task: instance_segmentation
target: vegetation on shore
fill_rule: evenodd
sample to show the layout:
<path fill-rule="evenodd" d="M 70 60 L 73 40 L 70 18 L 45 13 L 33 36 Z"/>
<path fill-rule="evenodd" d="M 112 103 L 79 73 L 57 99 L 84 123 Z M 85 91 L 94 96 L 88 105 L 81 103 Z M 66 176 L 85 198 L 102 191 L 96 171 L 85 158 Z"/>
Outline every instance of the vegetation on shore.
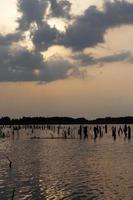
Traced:
<path fill-rule="evenodd" d="M 21 125 L 38 124 L 133 124 L 133 117 L 119 117 L 115 118 L 111 117 L 100 118 L 93 120 L 88 120 L 84 118 L 80 118 L 64 117 L 27 117 L 17 118 L 4 117 L 0 118 L 0 125 Z"/>

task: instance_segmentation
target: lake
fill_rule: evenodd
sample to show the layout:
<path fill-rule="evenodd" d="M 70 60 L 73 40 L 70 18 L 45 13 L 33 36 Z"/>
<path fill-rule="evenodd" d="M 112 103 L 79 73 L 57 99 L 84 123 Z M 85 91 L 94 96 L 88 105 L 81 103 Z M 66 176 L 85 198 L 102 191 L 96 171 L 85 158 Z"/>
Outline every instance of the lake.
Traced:
<path fill-rule="evenodd" d="M 53 130 L 45 129 L 38 129 L 34 131 L 30 129 L 22 129 L 13 133 L 11 129 L 6 127 L 3 130 L 8 137 L 0 140 L 0 200 L 8 200 L 12 199 L 13 192 L 14 190 L 14 200 L 133 200 L 133 139 L 129 140 L 122 134 L 116 137 L 116 140 L 112 139 L 111 126 L 109 126 L 108 133 L 94 140 L 93 135 L 93 129 L 89 129 L 88 133 L 89 137 L 86 140 L 78 138 L 78 125 L 70 126 L 73 131 L 73 137 L 68 137 L 68 139 L 57 138 L 57 127 Z M 12 162 L 12 168 L 9 167 L 9 162 L 7 156 Z M 37 137 L 41 139 L 31 139 L 31 136 Z M 60 129 L 60 135 L 63 129 Z M 53 135 L 56 135 L 55 139 Z"/>

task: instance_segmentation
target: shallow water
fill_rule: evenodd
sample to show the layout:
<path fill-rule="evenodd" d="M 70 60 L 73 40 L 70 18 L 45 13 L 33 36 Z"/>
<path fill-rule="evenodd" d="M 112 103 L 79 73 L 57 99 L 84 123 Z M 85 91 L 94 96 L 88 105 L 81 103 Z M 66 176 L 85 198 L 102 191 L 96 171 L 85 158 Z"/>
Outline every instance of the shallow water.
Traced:
<path fill-rule="evenodd" d="M 123 136 L 117 138 L 115 142 L 112 138 L 111 133 L 104 134 L 103 138 L 97 138 L 96 142 L 92 137 L 86 140 L 72 139 L 49 139 L 31 140 L 27 134 L 27 130 L 23 130 L 19 137 L 17 133 L 15 138 L 0 139 L 0 200 L 10 200 L 14 189 L 15 189 L 14 200 L 65 200 L 133 200 L 133 138 L 130 140 L 124 140 Z M 7 156 L 11 159 L 13 164 L 11 170 L 9 167 L 9 163 L 6 157 Z M 40 134 L 39 129 L 37 134 Z"/>

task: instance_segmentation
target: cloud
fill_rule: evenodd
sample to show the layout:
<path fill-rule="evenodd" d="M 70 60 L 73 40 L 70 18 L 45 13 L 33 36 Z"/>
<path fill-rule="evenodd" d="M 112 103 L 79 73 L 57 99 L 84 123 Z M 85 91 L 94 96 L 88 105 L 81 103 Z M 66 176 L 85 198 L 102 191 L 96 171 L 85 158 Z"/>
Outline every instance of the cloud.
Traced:
<path fill-rule="evenodd" d="M 104 41 L 104 36 L 109 28 L 126 24 L 132 24 L 133 22 L 133 3 L 130 3 L 126 1 L 115 0 L 114 2 L 105 2 L 103 6 L 103 10 L 99 10 L 96 6 L 91 6 L 86 9 L 84 13 L 80 16 L 76 17 L 73 23 L 69 25 L 65 32 L 61 34 L 59 31 L 49 27 L 49 30 L 50 34 L 54 31 L 52 34 L 52 39 L 51 41 L 47 40 L 47 36 L 46 39 L 45 39 L 45 35 L 46 33 L 44 29 L 48 27 L 43 25 L 43 27 L 40 27 L 35 33 L 35 37 L 33 37 L 33 41 L 35 45 L 40 46 L 44 41 L 44 39 L 46 44 L 46 48 L 44 44 L 44 51 L 47 47 L 47 46 L 51 46 L 55 44 L 56 43 L 53 39 L 53 36 L 55 40 L 55 36 L 53 34 L 60 36 L 56 42 L 58 45 L 62 45 L 68 48 L 72 48 L 75 51 L 80 51 L 88 47 L 93 47 L 97 45 L 99 43 L 103 43 Z M 69 6 L 64 6 L 69 3 L 64 0 L 65 1 L 59 1 L 59 2 L 51 0 L 51 14 L 52 18 L 54 16 L 59 17 L 63 16 L 67 18 L 70 8 L 70 3 Z M 37 43 L 34 42 L 34 38 L 36 38 Z"/>
<path fill-rule="evenodd" d="M 42 69 L 44 66 L 43 58 L 41 54 L 33 51 L 31 52 L 26 49 L 21 49 L 16 51 L 12 51 L 10 47 L 8 47 L 4 49 L 1 47 L 0 49 L 0 53 L 3 52 L 0 57 L 1 58 L 0 67 L 0 81 L 25 81 L 36 80 L 36 77 L 33 72 L 34 72 L 35 69 Z"/>
<path fill-rule="evenodd" d="M 37 49 L 41 50 L 39 51 L 47 50 L 47 48 L 57 43 L 58 39 L 58 38 L 60 35 L 59 31 L 54 27 L 52 27 L 48 24 L 47 23 L 43 23 L 43 26 L 38 30 L 34 33 L 32 41 L 33 41 L 33 43 Z"/>
<path fill-rule="evenodd" d="M 44 67 L 43 56 L 38 52 L 34 51 L 30 51 L 26 49 L 22 49 L 22 50 L 17 51 L 14 53 L 12 53 L 10 63 L 10 64 L 14 67 L 12 68 L 17 70 L 17 68 L 20 70 L 27 69 L 25 70 L 32 69 L 40 69 Z"/>
<path fill-rule="evenodd" d="M 54 0 L 19 0 L 19 10 L 23 15 L 18 19 L 20 29 L 25 30 L 30 29 L 30 25 L 36 23 L 37 27 L 32 33 L 32 40 L 35 46 L 42 51 L 43 50 L 47 50 L 47 48 L 56 44 L 61 45 L 74 50 L 75 51 L 81 51 L 86 48 L 90 47 L 94 47 L 98 44 L 104 42 L 104 37 L 108 29 L 117 26 L 128 24 L 133 24 L 133 3 L 126 1 L 117 0 L 113 1 L 106 1 L 103 6 L 103 10 L 99 10 L 96 6 L 89 6 L 81 16 L 77 16 L 73 22 L 68 25 L 65 32 L 59 33 L 61 32 L 54 27 L 51 27 L 47 22 L 44 16 L 49 5 L 51 5 L 50 12 L 49 16 L 54 17 L 63 17 L 68 19 L 70 15 L 69 16 L 71 5 L 70 1 L 64 0 L 60 1 Z"/>
<path fill-rule="evenodd" d="M 23 39 L 21 38 L 23 38 L 21 33 L 20 32 L 16 32 L 14 33 L 10 33 L 6 35 L 1 35 L 0 33 L 0 45 L 10 45 L 14 42 L 18 42 L 19 41 Z"/>
<path fill-rule="evenodd" d="M 37 51 L 30 51 L 24 48 L 16 51 L 11 51 L 13 50 L 9 47 L 5 47 L 7 48 L 1 46 L 0 49 L 0 81 L 38 81 L 49 82 L 68 78 L 71 75 L 69 74 L 68 73 L 71 68 L 72 70 L 76 67 L 66 59 L 63 58 L 58 56 L 54 56 L 50 57 L 47 61 L 43 58 L 42 54 Z"/>
<path fill-rule="evenodd" d="M 44 18 L 44 15 L 48 6 L 48 1 L 46 0 L 18 0 L 18 11 L 22 14 L 21 17 L 18 18 L 19 27 L 18 27 L 19 29 L 24 31 L 29 29 L 31 24 L 34 23 L 36 23 L 39 27 L 42 22 Z"/>
<path fill-rule="evenodd" d="M 71 3 L 67 0 L 58 0 L 60 1 L 56 0 L 50 0 L 51 6 L 50 16 L 52 17 L 56 17 L 56 18 L 60 17 L 63 18 L 70 19 L 70 17 Z"/>
<path fill-rule="evenodd" d="M 44 20 L 46 23 L 45 18 L 46 16 L 53 17 L 62 18 L 66 18 L 66 19 L 70 18 L 70 14 L 71 4 L 68 0 L 31 0 L 18 0 L 18 5 L 17 3 L 18 10 L 21 14 L 21 18 L 20 16 L 17 21 L 18 21 L 19 24 L 18 29 L 24 31 L 29 30 L 32 24 L 36 25 L 39 28 Z M 49 6 L 50 6 L 49 12 L 47 13 Z"/>
<path fill-rule="evenodd" d="M 74 22 L 72 25 L 70 25 L 64 34 L 64 36 L 60 39 L 59 43 L 64 46 L 68 48 L 72 48 L 75 51 L 80 51 L 88 47 L 93 47 L 97 45 L 99 43 L 103 43 L 104 41 L 104 36 L 107 30 L 108 29 L 113 27 L 122 25 L 127 24 L 133 24 L 133 3 L 130 3 L 126 1 L 115 0 L 114 2 L 106 2 L 103 7 L 103 10 L 97 10 L 99 9 L 95 6 L 91 6 L 85 11 L 83 15 L 78 17 Z"/>
<path fill-rule="evenodd" d="M 76 53 L 72 56 L 70 57 L 75 60 L 79 63 L 79 65 L 84 67 L 85 66 L 90 66 L 95 64 L 99 64 L 118 62 L 124 62 L 133 63 L 133 56 L 131 52 L 129 51 L 125 52 L 117 53 L 101 57 L 97 58 L 90 54 L 90 55 L 85 54 L 80 52 L 81 53 Z"/>
<path fill-rule="evenodd" d="M 120 62 L 124 61 L 126 62 L 133 63 L 133 57 L 131 53 L 129 52 L 124 52 L 107 56 L 96 58 L 91 55 L 87 55 L 82 53 L 76 53 L 75 56 L 71 56 L 71 58 L 76 60 L 77 64 L 74 64 L 74 62 L 70 62 L 67 58 L 63 58 L 58 55 L 55 55 L 51 57 L 47 60 L 45 60 L 41 53 L 35 50 L 30 51 L 24 48 L 18 49 L 16 51 L 11 48 L 7 46 L 1 46 L 0 49 L 0 81 L 31 81 L 46 82 L 50 82 L 58 80 L 62 80 L 66 79 L 70 77 L 77 77 L 84 78 L 86 73 L 86 71 L 82 70 L 82 66 L 84 67 L 91 66 L 95 64 L 115 62 Z"/>
<path fill-rule="evenodd" d="M 132 58 L 133 60 L 133 54 L 132 56 L 131 52 L 127 51 L 129 52 L 124 52 L 120 53 L 107 56 L 106 56 L 96 59 L 96 62 L 108 63 L 115 62 L 121 62 L 125 61 L 131 63 Z"/>
<path fill-rule="evenodd" d="M 96 58 L 91 54 L 87 55 L 81 52 L 82 50 L 88 47 L 94 47 L 99 43 L 104 42 L 104 36 L 106 33 L 107 29 L 126 24 L 133 24 L 133 3 L 118 0 L 116 1 L 104 3 L 103 9 L 99 10 L 96 6 L 91 6 L 80 16 L 79 16 L 67 27 L 65 32 L 61 32 L 54 27 L 50 26 L 44 17 L 47 11 L 48 5 L 51 5 L 50 12 L 50 17 L 58 17 L 69 18 L 69 16 L 71 6 L 70 2 L 66 0 L 59 1 L 55 0 L 18 0 L 18 8 L 22 15 L 18 18 L 19 27 L 18 25 L 19 31 L 5 35 L 0 35 L 0 81 L 43 81 L 48 82 L 67 78 L 71 76 L 82 76 L 82 70 L 80 70 L 80 66 L 90 66 L 95 64 L 117 62 L 126 62 L 133 63 L 133 55 L 129 52 L 124 52 Z M 73 49 L 73 53 L 71 57 L 76 63 L 76 65 L 67 58 L 63 58 L 58 56 L 53 56 L 46 61 L 42 55 L 41 52 L 46 50 L 53 45 L 61 45 Z M 23 40 L 23 33 L 27 31 L 31 32 L 31 39 L 35 48 L 32 51 L 22 47 L 16 50 L 13 44 Z M 33 31 L 30 26 L 36 23 L 36 29 Z"/>
<path fill-rule="evenodd" d="M 94 62 L 96 62 L 94 57 L 90 54 L 90 55 L 85 54 L 81 52 L 77 53 L 75 53 L 70 57 L 79 63 L 78 64 L 78 65 L 83 66 L 92 65 L 96 63 Z"/>
<path fill-rule="evenodd" d="M 41 80 L 43 81 L 45 80 L 47 82 L 58 80 L 62 80 L 68 78 L 70 76 L 69 71 L 70 70 L 74 71 L 72 70 L 76 67 L 73 64 L 66 59 L 63 58 L 59 56 L 55 56 L 55 55 L 51 57 L 49 57 L 51 58 L 47 61 L 45 70 L 41 73 Z"/>

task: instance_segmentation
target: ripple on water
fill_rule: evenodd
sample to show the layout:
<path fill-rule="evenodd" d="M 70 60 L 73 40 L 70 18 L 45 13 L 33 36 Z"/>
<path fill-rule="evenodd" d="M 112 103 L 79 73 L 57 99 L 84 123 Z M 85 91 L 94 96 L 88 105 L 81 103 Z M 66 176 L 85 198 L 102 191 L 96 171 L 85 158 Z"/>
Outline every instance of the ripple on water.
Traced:
<path fill-rule="evenodd" d="M 129 142 L 125 141 L 121 138 L 114 142 L 108 133 L 104 138 L 96 141 L 90 140 L 86 141 L 72 140 L 35 140 L 37 141 L 29 140 L 14 140 L 0 141 L 0 158 L 2 162 L 0 164 L 0 200 L 4 200 L 11 199 L 13 188 L 15 188 L 15 199 L 20 200 L 87 200 L 133 200 L 133 182 L 132 178 L 133 170 L 133 141 Z M 13 167 L 10 171 L 8 162 L 4 155 L 6 154 L 13 160 Z"/>

